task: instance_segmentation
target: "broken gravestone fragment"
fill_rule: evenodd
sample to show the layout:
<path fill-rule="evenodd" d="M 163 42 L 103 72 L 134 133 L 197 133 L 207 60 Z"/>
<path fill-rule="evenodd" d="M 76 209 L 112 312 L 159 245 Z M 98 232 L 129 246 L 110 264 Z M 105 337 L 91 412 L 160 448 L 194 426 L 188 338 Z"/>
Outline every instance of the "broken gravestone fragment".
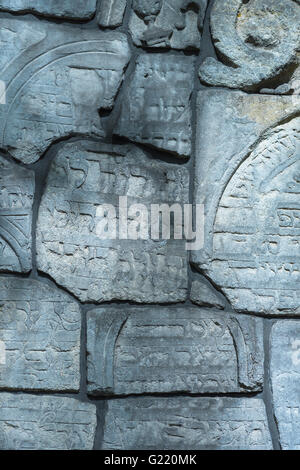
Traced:
<path fill-rule="evenodd" d="M 96 406 L 89 403 L 83 403 L 75 399 L 66 397 L 23 394 L 0 393 L 0 450 L 93 450 L 96 427 Z"/>
<path fill-rule="evenodd" d="M 250 1 L 238 0 L 216 0 L 213 6 L 211 14 L 211 28 L 212 36 L 219 60 L 210 57 L 206 58 L 200 68 L 200 78 L 205 84 L 247 90 L 257 90 L 274 79 L 278 81 L 285 79 L 285 73 L 289 74 L 297 62 L 297 51 L 300 45 L 299 27 L 300 19 L 300 7 L 294 0 L 254 0 Z"/>
<path fill-rule="evenodd" d="M 108 401 L 108 409 L 105 416 L 103 449 L 108 450 L 154 449 L 171 450 L 189 449 L 194 450 L 271 450 L 272 446 L 265 408 L 263 400 L 254 398 L 204 397 L 181 397 L 135 397 Z"/>
<path fill-rule="evenodd" d="M 168 151 L 180 157 L 188 157 L 191 152 L 191 97 L 193 86 L 194 61 L 192 57 L 158 54 L 143 54 L 138 57 L 134 74 L 124 91 L 120 118 L 114 133 L 126 137 L 130 140 Z"/>
<path fill-rule="evenodd" d="M 32 227 L 32 209 L 35 186 L 35 177 L 33 172 L 21 167 L 16 164 L 9 161 L 0 156 L 0 271 L 29 272 L 32 265 L 31 247 L 32 239 L 31 231 Z"/>
<path fill-rule="evenodd" d="M 293 321 L 283 320 L 273 325 L 271 333 L 271 380 L 273 395 L 274 411 L 278 427 L 281 446 L 283 450 L 300 450 L 300 428 L 299 415 L 300 399 L 299 395 L 300 377 L 300 321 Z"/>
<path fill-rule="evenodd" d="M 24 21 L 4 18 L 0 20 L 0 36 L 3 46 L 0 52 L 0 78 L 6 85 L 6 103 L 0 106 L 0 147 L 6 149 L 17 159 L 27 164 L 37 161 L 51 143 L 60 138 L 78 134 L 100 136 L 104 135 L 98 109 L 111 109 L 123 78 L 124 69 L 129 61 L 130 53 L 126 36 L 118 33 L 108 33 L 67 26 L 34 21 Z"/>
<path fill-rule="evenodd" d="M 240 312 L 252 312 L 270 315 L 298 315 L 300 311 L 299 271 L 300 215 L 300 157 L 299 144 L 300 118 L 296 116 L 300 109 L 300 102 L 293 97 L 247 94 L 241 92 L 215 91 L 210 90 L 199 93 L 198 106 L 198 124 L 197 135 L 194 202 L 205 206 L 204 248 L 191 254 L 192 261 L 217 286 L 221 288 L 233 307 Z"/>
<path fill-rule="evenodd" d="M 91 19 L 95 13 L 97 0 L 52 0 L 48 1 L 42 0 L 0 0 L 0 11 L 19 12 L 27 12 L 34 13 L 46 16 L 69 19 Z"/>
<path fill-rule="evenodd" d="M 185 49 L 200 49 L 203 26 L 208 0 L 198 0 L 194 1 L 186 0 L 133 0 L 131 16 L 129 23 L 129 28 L 135 45 L 153 48 L 157 47 L 162 48 Z"/>
<path fill-rule="evenodd" d="M 127 0 L 100 0 L 100 8 L 98 18 L 98 22 L 100 26 L 105 27 L 111 27 L 111 28 L 119 26 L 122 24 L 127 2 Z"/>
<path fill-rule="evenodd" d="M 91 310 L 87 315 L 88 393 L 95 395 L 126 395 L 133 394 L 183 392 L 192 393 L 232 393 L 262 390 L 263 376 L 263 327 L 261 319 L 220 313 L 215 311 L 207 311 L 195 308 L 184 308 L 144 307 L 118 310 L 111 308 Z"/>
<path fill-rule="evenodd" d="M 192 302 L 200 306 L 204 306 L 213 307 L 223 310 L 225 307 L 225 301 L 221 297 L 216 295 L 212 288 L 203 282 L 195 280 L 192 284 L 190 296 Z"/>
<path fill-rule="evenodd" d="M 79 141 L 64 146 L 53 161 L 39 211 L 37 227 L 37 259 L 38 269 L 46 273 L 84 302 L 100 302 L 114 300 L 129 300 L 141 303 L 185 301 L 187 294 L 187 255 L 184 239 L 152 239 L 149 229 L 150 204 L 158 204 L 189 203 L 189 175 L 187 170 L 174 164 L 167 164 L 148 158 L 144 152 L 132 145 L 114 146 L 98 143 Z M 107 204 L 112 204 L 116 217 L 112 217 L 112 222 L 101 230 L 106 221 L 105 208 Z M 120 217 L 119 196 L 125 196 L 127 206 Z M 134 208 L 133 204 L 144 204 L 149 212 L 145 217 L 144 212 L 140 212 L 142 219 L 138 217 L 139 207 Z M 124 228 L 124 219 L 128 220 L 128 226 Z M 114 215 L 110 208 L 107 214 Z"/>
<path fill-rule="evenodd" d="M 0 363 L 0 389 L 7 389 L 69 391 L 78 391 L 80 380 L 79 360 L 80 352 L 81 315 L 77 303 L 71 300 L 68 295 L 37 280 L 0 277 L 0 341 L 3 351 Z"/>

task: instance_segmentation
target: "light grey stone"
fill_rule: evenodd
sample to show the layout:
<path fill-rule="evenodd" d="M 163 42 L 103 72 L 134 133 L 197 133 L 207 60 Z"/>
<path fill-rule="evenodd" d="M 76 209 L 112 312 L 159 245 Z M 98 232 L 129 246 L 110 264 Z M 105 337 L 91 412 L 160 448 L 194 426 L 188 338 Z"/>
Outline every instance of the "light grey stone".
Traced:
<path fill-rule="evenodd" d="M 131 145 L 113 146 L 98 143 L 79 141 L 64 146 L 53 161 L 39 211 L 37 229 L 37 259 L 38 269 L 48 274 L 82 301 L 100 302 L 114 300 L 132 300 L 140 303 L 159 302 L 174 302 L 186 300 L 187 294 L 187 253 L 185 249 L 185 240 L 151 240 L 148 231 L 145 239 L 138 238 L 144 234 L 137 233 L 137 240 L 120 240 L 120 235 L 125 236 L 117 219 L 116 239 L 106 238 L 99 233 L 98 228 L 103 221 L 103 216 L 99 211 L 104 204 L 110 204 L 114 206 L 118 218 L 119 196 L 127 196 L 128 212 L 132 204 L 141 203 L 147 205 L 157 203 L 187 203 L 189 195 L 189 177 L 188 170 L 173 164 L 166 164 L 147 157 L 143 151 Z M 136 224 L 135 217 L 132 213 L 128 219 L 129 226 Z"/>
<path fill-rule="evenodd" d="M 129 27 L 134 43 L 139 46 L 180 49 L 200 49 L 202 30 L 203 32 L 203 24 L 207 6 L 207 0 L 198 0 L 194 1 L 186 0 L 133 0 L 131 17 L 129 23 Z"/>
<path fill-rule="evenodd" d="M 281 446 L 283 450 L 300 450 L 300 424 L 299 415 L 300 399 L 299 395 L 300 379 L 300 321 L 292 321 L 282 320 L 275 323 L 272 328 L 271 335 L 271 380 L 273 395 L 274 410 L 275 416 L 278 426 Z"/>
<path fill-rule="evenodd" d="M 215 307 L 222 310 L 225 308 L 225 301 L 213 292 L 212 288 L 200 281 L 197 280 L 192 282 L 190 297 L 192 302 L 198 305 L 202 306 Z"/>
<path fill-rule="evenodd" d="M 19 279 L 11 277 L 0 277 L 0 343 L 2 347 L 2 360 L 0 360 L 0 389 L 8 389 L 74 391 L 79 390 L 80 376 L 79 364 L 80 348 L 81 316 L 77 303 L 71 300 L 68 295 L 39 281 L 28 279 Z"/>
<path fill-rule="evenodd" d="M 114 133 L 134 141 L 168 151 L 180 157 L 188 157 L 191 152 L 191 105 L 190 101 L 193 88 L 193 79 L 194 61 L 192 57 L 158 54 L 142 54 L 137 58 L 135 71 L 124 93 L 120 118 Z"/>
<path fill-rule="evenodd" d="M 92 394 L 109 394 L 122 395 L 152 393 L 184 392 L 193 393 L 228 393 L 258 391 L 262 389 L 263 377 L 263 327 L 261 319 L 221 313 L 214 311 L 207 311 L 195 308 L 183 308 L 146 307 L 141 308 L 103 308 L 90 311 L 87 315 L 88 391 Z"/>
<path fill-rule="evenodd" d="M 270 450 L 272 446 L 264 403 L 261 399 L 249 398 L 235 398 L 221 397 L 211 398 L 203 397 L 199 398 L 185 397 L 135 397 L 108 401 L 108 409 L 105 419 L 103 449 L 109 449 L 132 450 L 130 449 L 177 450 L 185 449 L 194 450 Z"/>
<path fill-rule="evenodd" d="M 30 12 L 46 16 L 70 19 L 90 19 L 95 13 L 97 0 L 0 0 L 0 11 L 19 12 Z"/>
<path fill-rule="evenodd" d="M 6 104 L 0 105 L 0 147 L 6 149 L 17 159 L 25 163 L 34 163 L 46 151 L 50 144 L 59 139 L 76 134 L 83 135 L 103 136 L 104 132 L 99 114 L 99 109 L 111 109 L 123 78 L 124 69 L 129 61 L 130 53 L 126 36 L 119 33 L 102 33 L 97 30 L 85 30 L 80 27 L 56 25 L 48 23 L 5 18 L 0 20 L 0 39 L 2 43 L 0 54 L 0 80 L 6 85 Z"/>
<path fill-rule="evenodd" d="M 96 427 L 96 406 L 89 403 L 83 403 L 75 399 L 66 397 L 23 394 L 0 393 L 0 450 L 93 450 Z"/>
<path fill-rule="evenodd" d="M 288 69 L 297 63 L 297 53 L 300 43 L 299 29 L 300 17 L 300 7 L 292 0 L 252 0 L 251 2 L 242 0 L 216 0 L 211 13 L 211 31 L 215 47 L 220 57 L 220 61 L 208 56 L 200 67 L 200 78 L 205 84 L 248 90 L 257 90 L 269 80 L 275 79 L 280 80 Z"/>
<path fill-rule="evenodd" d="M 300 212 L 299 197 L 300 190 L 299 177 L 300 166 L 299 137 L 300 124 L 299 119 L 300 102 L 294 97 L 247 94 L 241 92 L 219 91 L 207 91 L 199 93 L 194 203 L 205 205 L 204 249 L 191 252 L 192 262 L 221 289 L 237 311 L 273 315 L 296 315 L 300 313 L 299 268 L 299 216 Z"/>
<path fill-rule="evenodd" d="M 0 271 L 29 272 L 32 265 L 31 252 L 32 236 L 31 232 L 32 228 L 32 209 L 35 186 L 35 176 L 33 172 L 7 160 L 0 156 Z"/>
<path fill-rule="evenodd" d="M 98 21 L 99 25 L 103 27 L 116 27 L 122 24 L 126 6 L 128 0 L 100 0 L 100 8 L 99 12 Z"/>

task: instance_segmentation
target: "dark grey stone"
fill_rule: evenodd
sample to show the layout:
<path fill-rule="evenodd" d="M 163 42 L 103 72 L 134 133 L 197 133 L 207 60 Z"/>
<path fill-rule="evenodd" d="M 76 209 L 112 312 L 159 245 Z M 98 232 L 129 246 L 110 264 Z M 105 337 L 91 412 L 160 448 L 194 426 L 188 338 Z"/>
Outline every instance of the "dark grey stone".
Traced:
<path fill-rule="evenodd" d="M 97 0 L 0 0 L 0 11 L 19 12 L 30 12 L 40 14 L 40 15 L 54 17 L 70 19 L 90 19 L 95 13 Z"/>
<path fill-rule="evenodd" d="M 83 403 L 75 399 L 66 397 L 23 394 L 0 393 L 0 450 L 93 450 L 96 427 L 96 406 L 89 403 Z"/>
<path fill-rule="evenodd" d="M 113 394 L 117 395 L 178 392 L 203 393 L 227 393 L 257 391 L 262 389 L 263 377 L 263 327 L 261 319 L 184 307 L 180 308 L 145 307 L 125 309 L 103 308 L 88 312 L 87 317 L 88 387 L 88 392 L 92 394 Z"/>
<path fill-rule="evenodd" d="M 0 80 L 6 84 L 6 104 L 0 105 L 0 147 L 8 150 L 17 159 L 25 163 L 36 162 L 40 157 L 55 140 L 76 134 L 83 135 L 103 136 L 104 132 L 99 114 L 99 109 L 108 110 L 112 108 L 115 97 L 122 81 L 124 69 L 129 61 L 130 53 L 126 36 L 119 33 L 102 33 L 97 30 L 93 30 L 34 21 L 25 21 L 5 18 L 0 20 L 0 39 L 2 43 L 0 54 Z"/>
<path fill-rule="evenodd" d="M 114 134 L 126 137 L 134 142 L 138 142 L 171 152 L 180 157 L 190 156 L 191 150 L 191 97 L 193 86 L 194 60 L 190 57 L 160 54 L 142 55 L 137 58 L 135 71 L 124 93 L 120 118 Z"/>
<path fill-rule="evenodd" d="M 98 20 L 99 25 L 103 27 L 116 27 L 122 24 L 126 6 L 128 0 L 100 0 L 100 6 Z"/>
<path fill-rule="evenodd" d="M 272 328 L 271 337 L 271 381 L 273 394 L 274 410 L 275 416 L 278 426 L 281 446 L 283 450 L 300 450 L 300 424 L 299 415 L 300 399 L 299 395 L 300 379 L 300 321 L 291 321 L 283 320 L 275 323 Z"/>
<path fill-rule="evenodd" d="M 190 297 L 192 302 L 200 306 L 204 306 L 213 307 L 223 310 L 225 307 L 225 301 L 213 292 L 212 288 L 200 281 L 197 280 L 192 282 Z"/>
<path fill-rule="evenodd" d="M 71 300 L 69 296 L 55 288 L 50 287 L 46 284 L 32 279 L 19 279 L 11 277 L 0 277 L 0 342 L 2 346 L 2 360 L 0 360 L 0 388 L 5 389 L 49 390 L 60 391 L 64 390 L 73 391 L 79 391 L 80 377 L 79 363 L 80 349 L 81 314 L 77 303 Z"/>
<path fill-rule="evenodd" d="M 267 80 L 276 79 L 280 81 L 287 69 L 297 62 L 297 53 L 300 43 L 299 31 L 300 17 L 300 7 L 292 0 L 252 0 L 251 2 L 242 0 L 215 0 L 211 14 L 211 31 L 215 47 L 220 57 L 220 61 L 208 56 L 200 67 L 200 78 L 205 84 L 248 90 L 258 90 Z"/>
<path fill-rule="evenodd" d="M 135 45 L 139 46 L 180 49 L 200 49 L 204 18 L 207 6 L 207 0 L 198 0 L 194 1 L 186 0 L 133 0 L 131 17 L 129 23 L 129 28 Z"/>
<path fill-rule="evenodd" d="M 299 142 L 300 118 L 295 116 L 300 108 L 300 102 L 294 97 L 247 94 L 240 92 L 218 91 L 204 91 L 199 94 L 196 165 L 195 172 L 195 203 L 205 205 L 204 246 L 202 250 L 191 252 L 192 262 L 197 266 L 212 280 L 213 284 L 221 288 L 235 309 L 240 312 L 253 312 L 271 315 L 296 315 L 300 313 L 299 274 L 299 218 L 300 214 L 299 197 L 299 173 L 300 163 Z"/>
<path fill-rule="evenodd" d="M 108 450 L 118 449 L 123 450 L 139 449 L 168 450 L 179 450 L 183 449 L 196 450 L 267 450 L 272 448 L 265 408 L 263 400 L 254 398 L 211 398 L 203 397 L 199 398 L 185 397 L 140 397 L 135 398 L 120 399 L 108 401 L 108 410 L 105 417 L 103 449 Z"/>
<path fill-rule="evenodd" d="M 97 229 L 103 218 L 97 211 L 104 204 L 113 204 L 118 215 L 119 196 L 128 196 L 128 208 L 134 203 L 148 204 L 153 203 L 187 203 L 189 195 L 189 175 L 187 170 L 174 164 L 168 164 L 148 158 L 143 151 L 131 145 L 118 146 L 80 141 L 63 146 L 53 161 L 40 207 L 37 228 L 37 259 L 38 269 L 48 274 L 82 301 L 100 302 L 114 300 L 130 300 L 141 303 L 158 302 L 176 302 L 185 300 L 187 296 L 187 253 L 185 249 L 185 240 L 153 240 L 149 238 L 133 240 L 120 240 L 118 229 L 116 239 L 106 239 L 99 235 Z"/>
<path fill-rule="evenodd" d="M 35 188 L 35 176 L 33 172 L 7 160 L 0 156 L 0 271 L 28 272 L 31 268 L 32 264 L 31 246 L 32 242 L 32 207 Z"/>

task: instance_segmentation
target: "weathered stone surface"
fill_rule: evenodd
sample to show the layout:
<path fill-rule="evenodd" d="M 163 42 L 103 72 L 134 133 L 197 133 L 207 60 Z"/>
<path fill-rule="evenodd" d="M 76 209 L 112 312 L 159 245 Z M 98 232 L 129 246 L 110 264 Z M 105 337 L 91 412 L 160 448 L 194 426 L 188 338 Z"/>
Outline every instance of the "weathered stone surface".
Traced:
<path fill-rule="evenodd" d="M 146 397 L 120 399 L 108 401 L 108 409 L 105 419 L 103 449 L 118 449 L 122 450 L 141 449 L 178 450 L 182 449 L 197 450 L 252 450 L 271 449 L 272 447 L 264 404 L 262 400 L 253 398 L 246 399 L 236 398 L 214 398 L 168 397 L 164 398 Z"/>
<path fill-rule="evenodd" d="M 297 50 L 300 44 L 299 28 L 300 18 L 300 8 L 294 0 L 252 0 L 251 2 L 242 0 L 216 0 L 211 13 L 211 31 L 215 47 L 220 57 L 220 62 L 211 57 L 207 58 L 200 67 L 200 79 L 207 84 L 247 90 L 257 90 L 268 80 L 275 79 L 280 80 L 282 76 L 293 64 L 297 63 Z"/>
<path fill-rule="evenodd" d="M 203 25 L 207 4 L 207 0 L 198 0 L 194 1 L 186 0 L 133 0 L 132 8 L 132 12 L 129 24 L 129 28 L 133 38 L 133 42 L 139 46 L 180 49 L 198 49 L 200 48 Z"/>
<path fill-rule="evenodd" d="M 42 0 L 0 0 L 0 11 L 19 12 L 31 12 L 46 16 L 70 19 L 91 19 L 95 12 L 97 0 L 52 0 L 48 1 Z"/>
<path fill-rule="evenodd" d="M 192 302 L 198 305 L 202 306 L 215 307 L 222 310 L 225 308 L 225 301 L 214 293 L 214 291 L 207 285 L 200 281 L 193 281 L 192 283 L 190 297 Z"/>
<path fill-rule="evenodd" d="M 299 395 L 300 379 L 300 321 L 287 321 L 283 320 L 273 325 L 271 335 L 271 379 L 275 417 L 278 424 L 281 445 L 283 450 L 300 450 L 300 426 L 299 415 L 300 399 Z"/>
<path fill-rule="evenodd" d="M 6 85 L 6 104 L 0 106 L 0 147 L 7 149 L 16 158 L 25 163 L 36 162 L 54 140 L 76 134 L 104 136 L 98 109 L 112 109 L 115 96 L 122 81 L 124 69 L 128 62 L 130 54 L 126 36 L 118 33 L 102 33 L 98 31 L 34 21 L 24 21 L 4 18 L 0 20 L 0 38 L 2 45 L 0 56 L 0 78 Z"/>
<path fill-rule="evenodd" d="M 88 391 L 92 394 L 114 394 L 118 395 L 150 393 L 182 392 L 199 393 L 229 393 L 261 390 L 263 379 L 263 327 L 261 319 L 240 316 L 192 308 L 182 308 L 146 307 L 125 309 L 108 308 L 92 310 L 87 315 Z"/>
<path fill-rule="evenodd" d="M 64 390 L 75 391 L 79 390 L 80 374 L 79 367 L 81 316 L 78 305 L 65 294 L 41 282 L 30 279 L 21 279 L 0 277 L 0 340 L 5 350 L 5 356 L 0 365 L 0 388 L 11 389 L 44 390 Z"/>
<path fill-rule="evenodd" d="M 98 21 L 99 25 L 103 27 L 116 27 L 122 24 L 126 6 L 128 0 L 100 0 L 100 8 L 99 12 Z"/>
<path fill-rule="evenodd" d="M 194 62 L 192 57 L 158 54 L 147 55 L 143 54 L 137 59 L 135 71 L 124 94 L 120 118 L 117 127 L 114 132 L 133 141 L 138 142 L 171 152 L 179 156 L 189 156 L 191 152 L 191 115 L 190 100 L 193 87 L 193 76 Z"/>
<path fill-rule="evenodd" d="M 173 302 L 185 300 L 187 296 L 187 254 L 184 240 L 154 240 L 150 239 L 124 240 L 119 239 L 121 229 L 117 230 L 116 239 L 106 239 L 98 234 L 98 226 L 104 218 L 98 211 L 103 204 L 113 204 L 118 215 L 119 196 L 128 196 L 128 214 L 131 203 L 166 203 L 171 205 L 176 202 L 188 203 L 189 177 L 187 170 L 174 164 L 169 165 L 149 158 L 142 151 L 131 145 L 115 146 L 81 141 L 65 145 L 53 161 L 39 212 L 37 234 L 37 257 L 38 269 L 47 273 L 81 300 L 97 302 L 108 301 L 113 299 L 130 300 L 143 303 L 154 302 Z"/>
<path fill-rule="evenodd" d="M 96 428 L 96 406 L 89 403 L 83 403 L 75 399 L 66 397 L 23 394 L 0 393 L 0 450 L 92 450 Z"/>
<path fill-rule="evenodd" d="M 31 233 L 32 223 L 32 208 L 35 186 L 35 177 L 33 172 L 23 168 L 7 160 L 0 156 L 0 271 L 28 272 L 31 268 L 31 249 L 32 237 Z"/>
<path fill-rule="evenodd" d="M 299 142 L 300 118 L 296 116 L 300 106 L 300 102 L 292 97 L 249 95 L 241 92 L 207 91 L 199 94 L 198 107 L 198 120 L 197 151 L 195 178 L 195 203 L 205 205 L 204 249 L 192 252 L 192 261 L 221 289 L 237 311 L 280 315 L 285 314 L 295 315 L 300 313 L 299 268 L 299 256 L 300 230 L 299 219 L 300 209 L 299 200 L 300 186 L 299 181 L 300 161 Z"/>

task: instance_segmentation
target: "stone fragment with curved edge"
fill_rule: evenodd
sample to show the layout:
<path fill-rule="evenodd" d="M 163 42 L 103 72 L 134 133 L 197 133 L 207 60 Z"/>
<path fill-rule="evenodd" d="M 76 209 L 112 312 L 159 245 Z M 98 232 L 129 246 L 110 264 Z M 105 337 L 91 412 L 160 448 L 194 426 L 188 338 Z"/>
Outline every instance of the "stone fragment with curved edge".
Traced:
<path fill-rule="evenodd" d="M 281 80 L 281 76 L 297 63 L 297 52 L 300 46 L 300 34 L 299 30 L 300 18 L 300 8 L 294 0 L 216 0 L 211 13 L 211 28 L 212 36 L 219 60 L 210 57 L 206 58 L 200 67 L 199 74 L 202 81 L 209 85 L 248 90 L 256 90 L 260 87 L 265 87 L 265 83 L 274 79 Z"/>
<path fill-rule="evenodd" d="M 99 109 L 111 109 L 122 80 L 124 70 L 130 58 L 130 52 L 126 36 L 119 33 L 102 33 L 98 30 L 84 29 L 73 26 L 59 25 L 43 22 L 5 18 L 0 20 L 0 40 L 3 45 L 0 51 L 0 81 L 5 84 L 5 103 L 0 106 L 0 148 L 8 150 L 13 157 L 27 164 L 37 161 L 54 141 L 76 134 L 83 135 L 103 136 L 104 132 L 99 114 Z"/>
<path fill-rule="evenodd" d="M 0 11 L 18 12 L 23 13 L 28 12 L 38 14 L 38 15 L 76 20 L 82 19 L 83 20 L 92 18 L 95 13 L 97 0 L 0 0 Z"/>

